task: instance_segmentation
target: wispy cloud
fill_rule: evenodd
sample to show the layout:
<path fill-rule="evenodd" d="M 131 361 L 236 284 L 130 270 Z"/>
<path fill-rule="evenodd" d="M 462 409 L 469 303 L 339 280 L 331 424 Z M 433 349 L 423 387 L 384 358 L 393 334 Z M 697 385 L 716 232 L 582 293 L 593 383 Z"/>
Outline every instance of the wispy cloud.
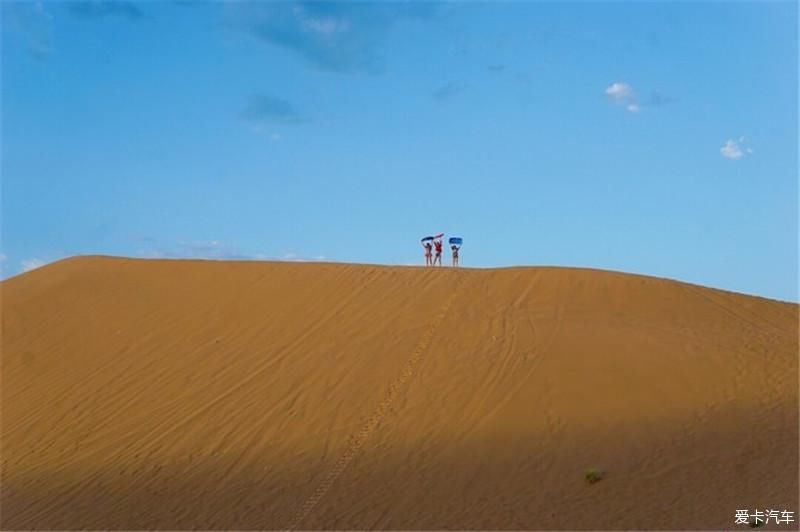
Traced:
<path fill-rule="evenodd" d="M 612 103 L 622 106 L 628 111 L 633 113 L 637 113 L 641 111 L 643 107 L 659 107 L 667 105 L 677 101 L 676 99 L 658 92 L 653 92 L 649 98 L 644 99 L 640 99 L 633 87 L 629 84 L 624 82 L 614 82 L 604 90 L 607 97 Z"/>
<path fill-rule="evenodd" d="M 276 97 L 260 94 L 262 95 L 254 95 L 249 98 L 245 107 L 240 114 L 240 118 L 255 126 L 262 126 L 266 124 L 273 125 L 296 125 L 309 121 L 297 111 L 292 104 L 285 100 Z"/>
<path fill-rule="evenodd" d="M 32 258 L 26 259 L 21 261 L 21 272 L 27 272 L 36 269 L 45 265 L 46 263 L 45 261 L 38 258 Z"/>
<path fill-rule="evenodd" d="M 287 252 L 281 256 L 280 260 L 284 261 L 293 262 L 312 262 L 325 261 L 326 257 L 323 255 L 312 257 L 304 256 L 294 252 Z"/>
<path fill-rule="evenodd" d="M 423 2 L 329 2 L 296 1 L 292 2 L 259 2 L 247 3 L 231 2 L 226 5 L 229 15 L 235 26 L 240 27 L 267 44 L 286 50 L 304 59 L 308 65 L 321 70 L 340 73 L 360 73 L 377 74 L 383 69 L 383 61 L 380 48 L 387 34 L 403 19 L 428 18 L 439 10 L 438 4 Z"/>
<path fill-rule="evenodd" d="M 274 256 L 265 253 L 245 251 L 235 245 L 219 240 L 182 240 L 175 242 L 159 243 L 158 239 L 152 238 L 138 237 L 133 240 L 156 244 L 138 252 L 139 256 L 146 258 L 193 259 L 218 260 L 256 260 L 305 262 L 326 260 L 325 255 L 309 256 L 294 252 L 287 252 Z"/>
<path fill-rule="evenodd" d="M 637 113 L 640 111 L 640 107 L 636 95 L 632 86 L 624 82 L 617 82 L 613 83 L 605 89 L 605 94 L 612 103 L 623 106 L 630 112 Z"/>
<path fill-rule="evenodd" d="M 738 160 L 753 153 L 753 150 L 745 145 L 747 139 L 743 136 L 737 140 L 731 139 L 727 140 L 720 149 L 720 152 L 723 157 L 730 160 Z"/>
<path fill-rule="evenodd" d="M 464 91 L 465 86 L 459 82 L 451 81 L 437 88 L 432 94 L 433 99 L 440 102 L 451 98 Z"/>
<path fill-rule="evenodd" d="M 245 253 L 234 246 L 229 245 L 219 240 L 182 240 L 175 242 L 164 242 L 152 237 L 137 237 L 132 240 L 145 243 L 147 245 L 136 254 L 146 258 L 176 258 L 199 259 L 215 259 L 222 260 L 226 259 L 253 260 L 266 258 L 266 256 L 258 253 Z"/>
<path fill-rule="evenodd" d="M 191 241 L 179 241 L 175 247 L 170 250 L 162 251 L 164 257 L 183 258 L 198 258 L 224 260 L 262 260 L 267 258 L 266 254 L 256 253 L 247 253 L 242 251 L 235 246 L 223 242 L 219 240 L 195 240 Z"/>
<path fill-rule="evenodd" d="M 605 93 L 612 101 L 624 103 L 633 97 L 634 93 L 632 87 L 626 83 L 622 82 L 615 82 L 605 89 Z"/>
<path fill-rule="evenodd" d="M 145 14 L 136 3 L 122 0 L 83 0 L 81 1 L 74 1 L 67 4 L 69 11 L 74 15 L 82 18 L 95 19 L 110 17 L 121 17 L 136 21 L 145 19 Z"/>
<path fill-rule="evenodd" d="M 16 33 L 24 40 L 29 53 L 37 59 L 45 59 L 53 52 L 53 16 L 45 8 L 43 2 L 1 2 L 0 7 L 3 16 L 6 20 L 3 25 L 9 29 L 11 33 Z"/>

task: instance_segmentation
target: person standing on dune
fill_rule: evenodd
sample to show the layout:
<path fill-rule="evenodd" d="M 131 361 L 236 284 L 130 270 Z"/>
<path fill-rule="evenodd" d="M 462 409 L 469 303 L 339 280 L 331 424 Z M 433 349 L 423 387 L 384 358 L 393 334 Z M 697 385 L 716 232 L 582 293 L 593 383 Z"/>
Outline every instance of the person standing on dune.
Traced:
<path fill-rule="evenodd" d="M 433 264 L 434 266 L 438 263 L 441 267 L 442 242 L 441 238 L 437 238 L 439 239 L 434 240 L 435 254 Z"/>
<path fill-rule="evenodd" d="M 426 266 L 432 265 L 432 245 L 433 237 L 427 237 L 422 239 L 422 244 L 425 250 L 425 256 Z"/>
<path fill-rule="evenodd" d="M 450 237 L 449 242 L 452 253 L 453 267 L 459 267 L 459 251 L 464 239 L 460 237 Z"/>

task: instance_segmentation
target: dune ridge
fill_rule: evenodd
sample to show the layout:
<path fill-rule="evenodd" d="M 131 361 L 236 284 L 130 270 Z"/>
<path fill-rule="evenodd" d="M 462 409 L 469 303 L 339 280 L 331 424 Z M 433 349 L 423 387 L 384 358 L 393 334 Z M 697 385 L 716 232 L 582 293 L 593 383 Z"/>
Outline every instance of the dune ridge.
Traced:
<path fill-rule="evenodd" d="M 2 282 L 2 479 L 0 525 L 5 529 L 345 529 L 732 529 L 739 508 L 798 510 L 798 305 L 644 276 L 585 269 L 528 267 L 488 270 L 307 263 L 270 263 L 77 257 L 52 264 Z M 607 472 L 602 481 L 588 486 L 583 473 L 593 466 Z"/>

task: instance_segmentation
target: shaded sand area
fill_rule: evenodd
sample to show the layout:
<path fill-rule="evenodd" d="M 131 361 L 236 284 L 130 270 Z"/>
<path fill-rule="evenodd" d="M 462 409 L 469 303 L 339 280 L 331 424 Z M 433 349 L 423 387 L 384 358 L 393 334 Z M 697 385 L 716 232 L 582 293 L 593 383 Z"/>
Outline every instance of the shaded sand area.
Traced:
<path fill-rule="evenodd" d="M 798 509 L 798 306 L 660 279 L 601 271 L 561 268 L 466 270 L 327 264 L 143 260 L 87 257 L 63 260 L 2 283 L 2 528 L 189 529 L 610 529 L 614 528 L 733 529 L 736 509 Z M 590 467 L 605 471 L 604 479 L 589 485 L 583 476 Z"/>

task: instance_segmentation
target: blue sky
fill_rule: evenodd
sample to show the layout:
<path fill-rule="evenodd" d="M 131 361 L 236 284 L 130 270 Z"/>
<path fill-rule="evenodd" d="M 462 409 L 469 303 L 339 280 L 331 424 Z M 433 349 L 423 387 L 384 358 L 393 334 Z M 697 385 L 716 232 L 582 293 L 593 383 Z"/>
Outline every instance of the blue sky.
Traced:
<path fill-rule="evenodd" d="M 664 277 L 784 300 L 798 301 L 798 163 L 797 4 L 793 2 L 434 3 L 116 2 L 2 2 L 2 257 L 4 277 L 63 257 L 80 254 L 336 261 L 393 264 L 422 264 L 421 236 L 441 232 L 464 237 L 464 266 L 560 265 L 610 269 Z"/>

